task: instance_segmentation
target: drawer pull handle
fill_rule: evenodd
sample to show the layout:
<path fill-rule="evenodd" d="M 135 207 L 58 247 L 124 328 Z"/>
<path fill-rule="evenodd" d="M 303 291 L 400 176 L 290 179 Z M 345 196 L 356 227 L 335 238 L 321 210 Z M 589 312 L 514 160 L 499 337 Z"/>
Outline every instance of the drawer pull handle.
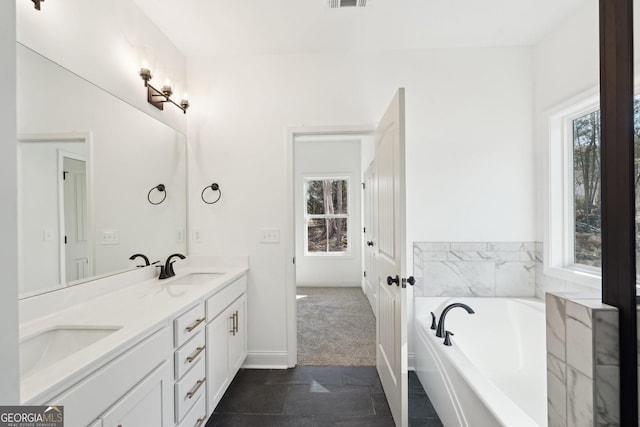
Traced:
<path fill-rule="evenodd" d="M 204 344 L 203 346 L 197 348 L 195 352 L 186 359 L 188 363 L 192 363 L 205 348 Z"/>
<path fill-rule="evenodd" d="M 187 393 L 187 397 L 190 399 L 195 395 L 198 390 L 205 382 L 206 378 L 204 378 L 198 381 L 193 389 Z"/>
<path fill-rule="evenodd" d="M 195 328 L 203 322 L 205 321 L 205 318 L 199 318 L 191 325 L 186 327 L 186 329 L 188 332 L 192 332 Z"/>
<path fill-rule="evenodd" d="M 235 314 L 233 314 L 229 317 L 232 321 L 231 330 L 229 331 L 234 337 L 236 333 L 235 322 Z"/>
<path fill-rule="evenodd" d="M 235 320 L 235 332 L 238 333 L 238 311 L 236 310 L 234 314 Z"/>
<path fill-rule="evenodd" d="M 205 421 L 206 419 L 206 417 L 203 417 L 198 419 L 196 424 L 195 427 L 201 427 Z"/>

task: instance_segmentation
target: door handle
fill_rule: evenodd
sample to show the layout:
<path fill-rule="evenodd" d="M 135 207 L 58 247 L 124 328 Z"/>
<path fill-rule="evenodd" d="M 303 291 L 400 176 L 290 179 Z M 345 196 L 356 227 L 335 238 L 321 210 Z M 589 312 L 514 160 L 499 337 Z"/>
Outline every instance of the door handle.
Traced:
<path fill-rule="evenodd" d="M 406 284 L 409 283 L 409 285 L 414 286 L 415 282 L 415 278 L 413 276 L 409 276 L 411 277 L 404 279 L 403 277 L 402 282 L 402 288 L 406 288 Z"/>
<path fill-rule="evenodd" d="M 397 274 L 394 279 L 390 276 L 387 276 L 387 285 L 390 286 L 395 283 L 398 287 L 400 283 L 400 281 L 399 277 Z"/>
<path fill-rule="evenodd" d="M 368 241 L 366 242 L 368 247 L 369 245 L 370 247 L 374 246 L 374 242 L 372 241 Z"/>

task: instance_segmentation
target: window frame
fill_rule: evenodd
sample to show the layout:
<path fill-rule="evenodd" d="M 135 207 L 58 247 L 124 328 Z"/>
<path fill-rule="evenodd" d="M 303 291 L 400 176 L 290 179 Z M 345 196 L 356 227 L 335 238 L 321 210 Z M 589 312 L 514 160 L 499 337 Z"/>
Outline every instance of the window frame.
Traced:
<path fill-rule="evenodd" d="M 303 256 L 308 257 L 314 257 L 349 258 L 353 256 L 352 245 L 352 221 L 351 217 L 352 205 L 351 207 L 352 199 L 351 197 L 352 191 L 351 177 L 346 174 L 326 174 L 322 175 L 302 175 L 302 189 L 303 193 L 302 202 L 304 247 Z M 309 183 L 311 181 L 322 181 L 324 180 L 341 180 L 346 181 L 347 195 L 347 208 L 345 214 L 309 214 L 307 211 L 307 198 Z M 312 219 L 333 219 L 340 218 L 346 219 L 347 225 L 347 229 L 346 233 L 347 239 L 347 250 L 343 252 L 333 252 L 329 251 L 317 252 L 309 252 L 308 220 Z"/>
<path fill-rule="evenodd" d="M 548 129 L 548 147 L 547 201 L 546 231 L 544 237 L 544 274 L 563 280 L 566 280 L 597 289 L 601 288 L 601 268 L 575 263 L 575 213 L 573 143 L 573 120 L 600 110 L 599 93 L 594 90 L 566 102 L 546 114 Z"/>

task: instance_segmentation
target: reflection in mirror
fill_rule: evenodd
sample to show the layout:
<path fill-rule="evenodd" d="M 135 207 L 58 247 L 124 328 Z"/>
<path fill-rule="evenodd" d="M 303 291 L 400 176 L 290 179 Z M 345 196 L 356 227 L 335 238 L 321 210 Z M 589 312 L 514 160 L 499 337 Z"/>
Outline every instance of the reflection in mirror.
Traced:
<path fill-rule="evenodd" d="M 87 278 L 91 274 L 93 263 L 89 250 L 90 246 L 88 228 L 86 178 L 87 174 L 86 159 L 86 144 L 83 138 L 59 137 L 53 136 L 47 140 L 21 139 L 18 146 L 18 160 L 20 204 L 19 213 L 21 280 L 23 292 L 32 292 L 45 287 L 52 288 L 61 283 L 68 283 Z M 40 260 L 26 268 L 29 260 Z"/>
<path fill-rule="evenodd" d="M 18 75 L 19 266 L 20 294 L 25 297 L 135 268 L 140 260 L 129 260 L 131 254 L 144 253 L 153 262 L 176 252 L 186 252 L 185 232 L 186 220 L 186 145 L 184 136 L 171 128 L 18 43 L 17 49 Z M 160 182 L 165 185 L 167 198 L 161 205 L 151 205 L 147 199 L 148 190 Z"/>

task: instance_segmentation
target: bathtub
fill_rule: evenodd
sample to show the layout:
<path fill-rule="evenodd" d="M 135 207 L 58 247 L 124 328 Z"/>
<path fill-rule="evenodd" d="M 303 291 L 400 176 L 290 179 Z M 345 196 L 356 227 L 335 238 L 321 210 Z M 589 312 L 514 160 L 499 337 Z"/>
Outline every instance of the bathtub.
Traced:
<path fill-rule="evenodd" d="M 535 299 L 521 298 L 438 298 L 416 297 L 415 348 L 416 373 L 445 426 L 486 427 L 502 426 L 509 427 L 547 426 L 545 317 L 544 302 Z M 463 308 L 455 308 L 448 312 L 445 323 L 446 329 L 454 333 L 451 346 L 443 346 L 443 339 L 435 336 L 435 331 L 430 329 L 431 321 L 430 311 L 434 312 L 438 318 L 444 307 L 453 302 L 462 302 L 472 307 L 476 314 L 468 314 Z"/>

